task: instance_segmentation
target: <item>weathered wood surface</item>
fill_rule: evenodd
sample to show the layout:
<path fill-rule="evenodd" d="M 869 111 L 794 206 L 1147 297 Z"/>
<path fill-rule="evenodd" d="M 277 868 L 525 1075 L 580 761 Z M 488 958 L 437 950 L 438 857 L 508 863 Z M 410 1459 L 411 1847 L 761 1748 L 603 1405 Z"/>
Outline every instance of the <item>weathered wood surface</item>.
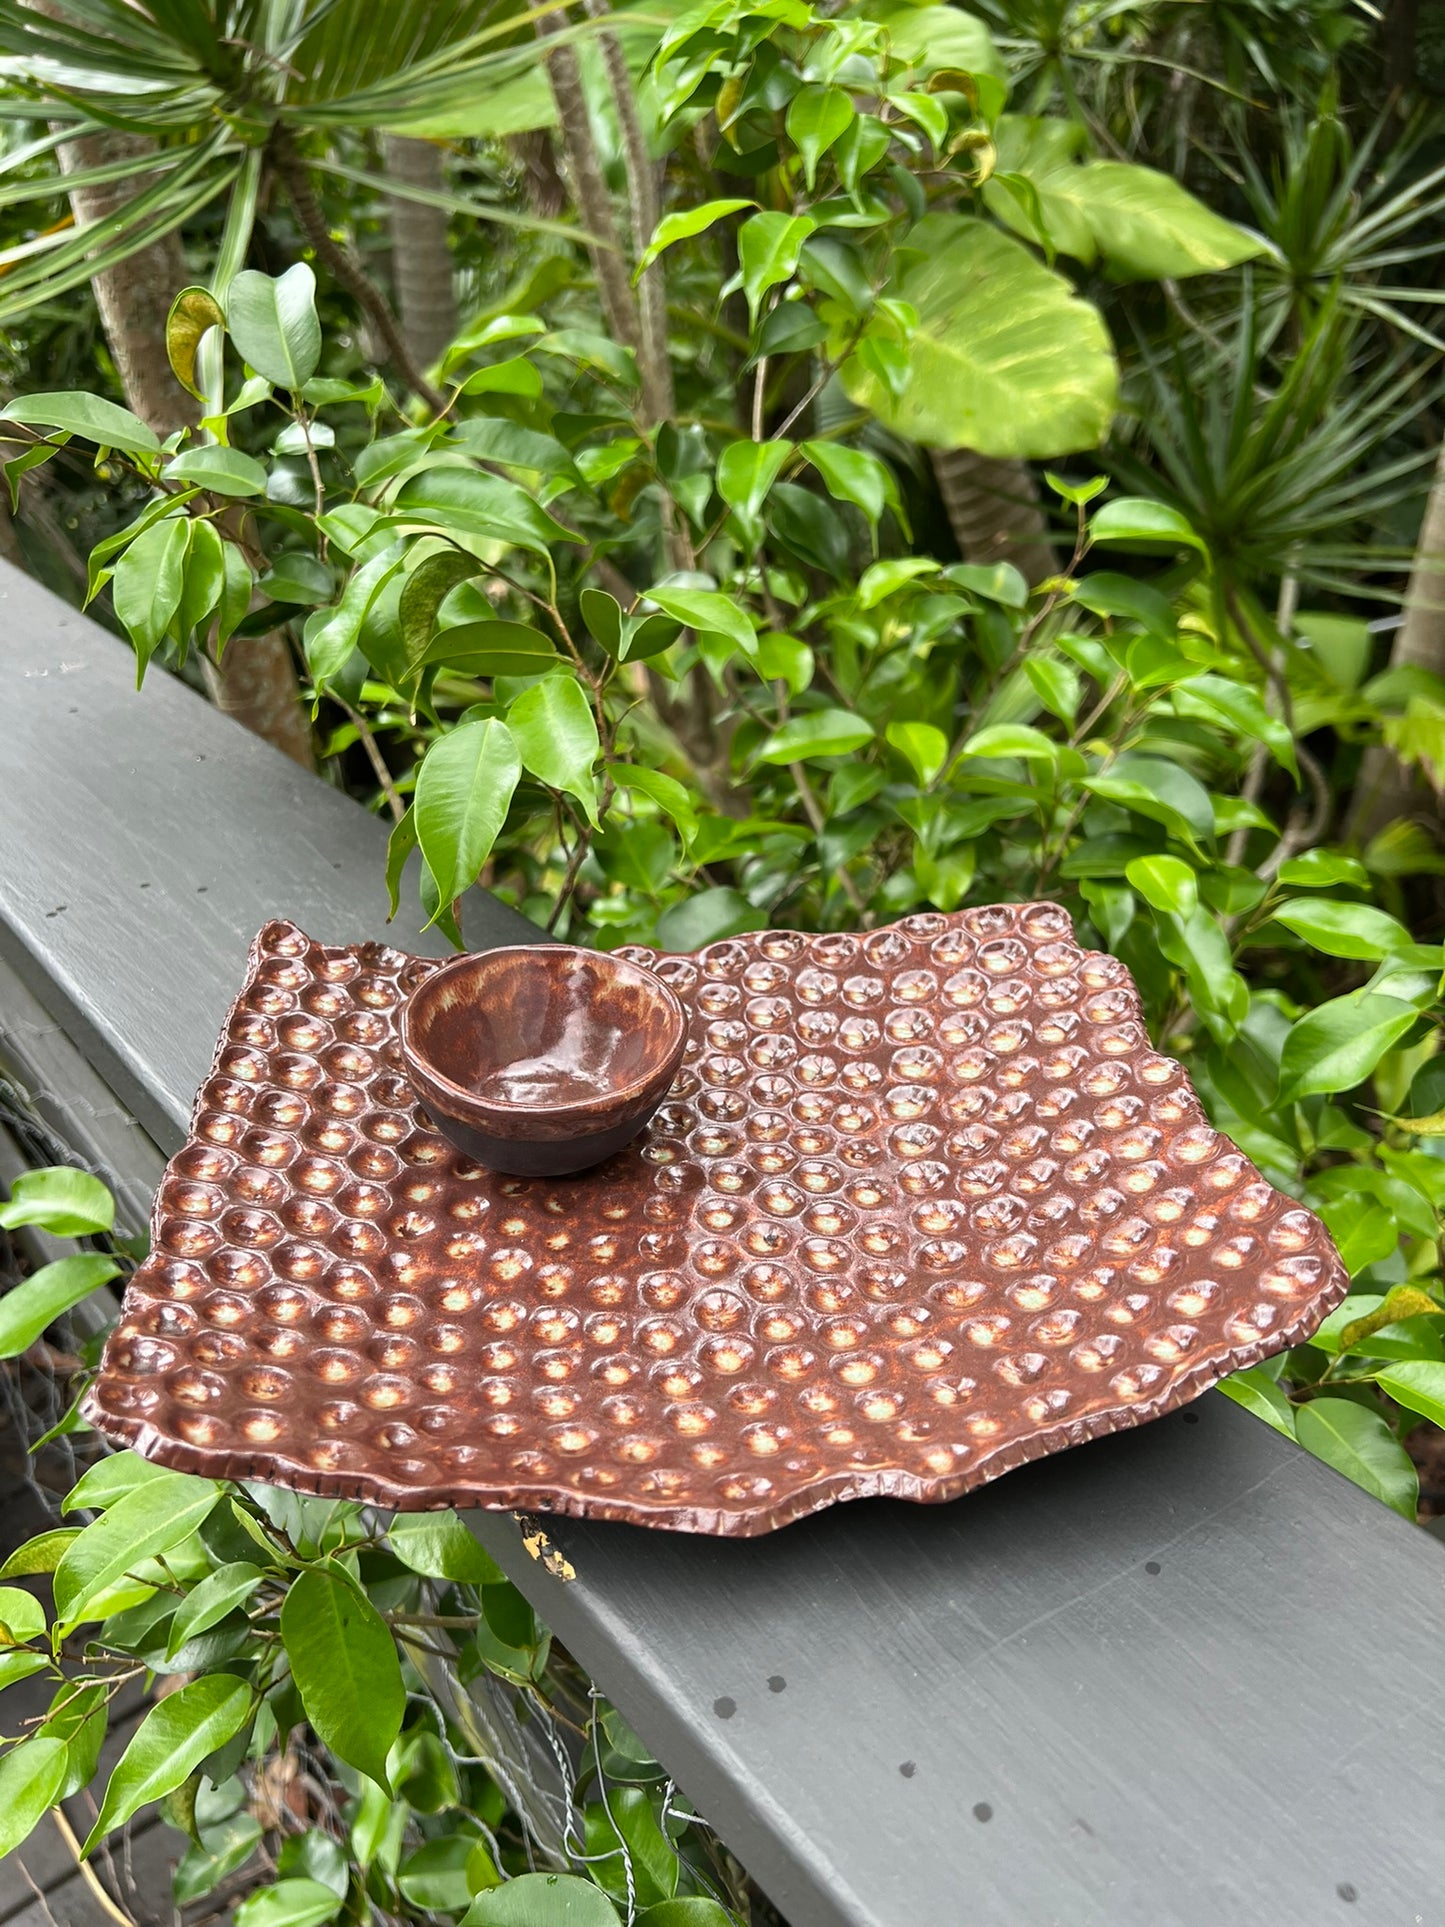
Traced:
<path fill-rule="evenodd" d="M 547 1529 L 577 1574 L 565 1582 L 528 1557 L 509 1517 L 474 1514 L 475 1529 L 798 1927 L 1424 1927 L 1445 1918 L 1445 1692 L 1436 1633 L 1445 1572 L 1440 1547 L 1214 1393 L 1190 1411 L 1033 1467 L 948 1507 L 853 1503 L 759 1541 L 727 1542 L 557 1521 Z M 7 712 L 0 730 L 0 947 L 160 1144 L 176 1144 L 255 928 L 279 914 L 330 940 L 382 932 L 382 828 L 160 676 L 136 699 L 126 650 L 22 577 L 2 570 Z M 513 915 L 483 901 L 471 935 L 479 947 L 515 936 Z"/>

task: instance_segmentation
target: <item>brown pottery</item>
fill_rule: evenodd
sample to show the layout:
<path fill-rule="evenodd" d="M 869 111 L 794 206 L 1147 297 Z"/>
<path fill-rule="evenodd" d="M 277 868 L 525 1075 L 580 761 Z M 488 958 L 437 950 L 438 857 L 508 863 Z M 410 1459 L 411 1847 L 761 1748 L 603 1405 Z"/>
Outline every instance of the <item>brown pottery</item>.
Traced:
<path fill-rule="evenodd" d="M 558 944 L 508 947 L 451 960 L 422 980 L 400 1012 L 398 1036 L 408 1075 L 432 1122 L 464 1155 L 497 1171 L 528 1177 L 578 1173 L 617 1152 L 641 1131 L 670 1088 L 684 1055 L 688 1024 L 676 996 L 653 972 L 619 957 Z"/>
<path fill-rule="evenodd" d="M 732 1535 L 759 1534 L 848 1497 L 948 1500 L 1033 1459 L 1177 1409 L 1226 1374 L 1304 1340 L 1346 1292 L 1346 1274 L 1319 1219 L 1273 1187 L 1206 1118 L 1181 1066 L 1151 1046 L 1134 984 L 1118 959 L 1081 950 L 1058 905 L 1026 903 L 914 915 L 869 934 L 755 932 L 679 957 L 630 948 L 623 961 L 675 995 L 687 1018 L 681 1069 L 643 1131 L 607 1160 L 573 1177 L 501 1175 L 441 1135 L 443 1104 L 412 1089 L 423 1056 L 483 1103 L 473 1076 L 509 1051 L 481 994 L 440 1015 L 424 995 L 410 1007 L 411 1072 L 403 1054 L 402 1013 L 413 994 L 484 969 L 486 958 L 441 965 L 374 944 L 324 947 L 287 922 L 261 931 L 182 1148 L 158 1190 L 151 1255 L 132 1278 L 86 1409 L 101 1431 L 168 1465 L 411 1510 L 476 1503 Z M 667 1031 L 645 1017 L 636 1057 L 616 1056 L 618 1102 L 664 1072 Z M 547 1047 L 552 995 L 527 983 L 534 956 L 502 999 Z"/>

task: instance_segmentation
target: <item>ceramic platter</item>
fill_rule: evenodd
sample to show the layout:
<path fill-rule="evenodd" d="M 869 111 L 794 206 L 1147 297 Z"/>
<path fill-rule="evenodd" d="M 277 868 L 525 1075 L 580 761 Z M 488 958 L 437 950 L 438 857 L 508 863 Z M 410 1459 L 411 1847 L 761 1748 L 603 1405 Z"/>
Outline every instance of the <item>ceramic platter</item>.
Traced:
<path fill-rule="evenodd" d="M 1060 907 L 1038 903 L 919 915 L 866 935 L 757 932 L 682 957 L 629 949 L 676 990 L 691 1019 L 684 1069 L 643 1137 L 595 1171 L 568 1179 L 504 1178 L 467 1162 L 431 1129 L 402 1072 L 395 1025 L 404 997 L 435 964 L 374 944 L 326 947 L 279 921 L 260 932 L 182 1149 L 170 1162 L 155 1205 L 152 1255 L 133 1277 L 87 1408 L 100 1430 L 168 1466 L 411 1510 L 481 1504 L 729 1535 L 757 1535 L 848 1497 L 949 1500 L 1025 1462 L 1175 1409 L 1229 1372 L 1304 1339 L 1346 1292 L 1346 1275 L 1323 1227 L 1210 1126 L 1180 1065 L 1151 1047 L 1134 984 L 1118 960 L 1081 950 Z"/>

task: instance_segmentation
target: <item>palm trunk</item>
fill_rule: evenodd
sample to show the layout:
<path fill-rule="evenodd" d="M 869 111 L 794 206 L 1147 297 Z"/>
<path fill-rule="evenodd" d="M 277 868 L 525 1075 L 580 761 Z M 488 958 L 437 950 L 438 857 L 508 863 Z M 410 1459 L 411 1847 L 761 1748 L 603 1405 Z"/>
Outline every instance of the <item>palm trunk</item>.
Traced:
<path fill-rule="evenodd" d="M 389 199 L 395 293 L 401 327 L 414 358 L 426 370 L 441 358 L 457 331 L 458 316 L 448 239 L 448 216 L 443 209 L 396 194 Z M 440 192 L 444 185 L 441 152 L 432 142 L 388 134 L 382 136 L 385 170 L 390 179 L 413 188 Z"/>
<path fill-rule="evenodd" d="M 1047 535 L 1047 525 L 1034 476 L 1025 461 L 988 458 L 967 449 L 934 450 L 932 460 L 940 493 L 958 548 L 967 562 L 986 564 L 1008 561 L 1018 568 L 1031 587 L 1058 573 L 1059 563 Z"/>
<path fill-rule="evenodd" d="M 1445 678 L 1445 445 L 1442 441 L 1425 509 L 1404 602 L 1404 619 L 1396 634 L 1390 667 L 1418 667 Z M 1438 805 L 1416 774 L 1383 745 L 1372 746 L 1364 757 L 1348 824 L 1349 835 L 1362 844 L 1394 821 L 1428 812 L 1438 816 Z"/>
<path fill-rule="evenodd" d="M 103 329 L 130 408 L 163 438 L 183 423 L 194 426 L 200 416 L 196 402 L 174 379 L 166 350 L 165 329 L 170 303 L 189 278 L 179 235 L 173 232 L 137 251 L 122 266 L 94 275 L 92 284 Z M 309 726 L 301 702 L 295 666 L 287 639 L 280 634 L 232 640 L 219 667 L 208 666 L 208 684 L 217 706 L 306 768 L 314 768 Z M 58 149 L 62 173 L 72 174 L 146 151 L 145 139 L 115 129 L 69 139 Z M 70 197 L 77 230 L 111 219 L 134 191 L 131 181 L 122 181 L 71 190 Z"/>

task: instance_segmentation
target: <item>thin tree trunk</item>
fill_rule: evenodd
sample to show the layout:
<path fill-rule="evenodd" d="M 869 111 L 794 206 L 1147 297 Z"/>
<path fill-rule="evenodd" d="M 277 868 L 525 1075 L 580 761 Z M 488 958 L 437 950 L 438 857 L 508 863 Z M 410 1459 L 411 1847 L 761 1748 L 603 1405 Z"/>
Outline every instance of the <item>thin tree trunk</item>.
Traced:
<path fill-rule="evenodd" d="M 1396 634 L 1390 660 L 1390 668 L 1417 667 L 1445 677 L 1445 445 L 1442 441 L 1422 522 L 1404 602 L 1404 619 Z M 1364 757 L 1347 828 L 1351 837 L 1362 844 L 1400 818 L 1427 813 L 1438 817 L 1438 805 L 1417 776 L 1384 745 L 1371 746 Z"/>
<path fill-rule="evenodd" d="M 395 292 L 402 331 L 417 362 L 427 370 L 439 360 L 457 332 L 458 315 L 448 238 L 448 217 L 444 209 L 398 195 L 390 196 L 390 218 Z M 383 137 L 384 164 L 388 178 L 414 188 L 439 192 L 444 186 L 441 152 L 432 142 L 387 133 Z"/>
<path fill-rule="evenodd" d="M 615 339 L 640 354 L 643 348 L 641 324 L 593 134 L 575 48 L 567 41 L 547 49 L 545 63 L 559 119 L 564 154 L 573 192 L 582 220 L 595 239 L 588 246 L 606 323 Z M 566 11 L 557 11 L 536 21 L 536 32 L 544 41 L 562 33 L 567 23 Z"/>
<path fill-rule="evenodd" d="M 1024 461 L 989 458 L 966 449 L 934 450 L 932 458 L 935 476 L 954 536 L 966 561 L 973 563 L 1012 562 L 1032 586 L 1057 573 L 1060 565 L 1047 535 L 1047 525 L 1033 473 Z"/>
<path fill-rule="evenodd" d="M 171 301 L 189 279 L 179 235 L 174 231 L 138 250 L 119 267 L 94 275 L 92 283 L 102 326 L 130 408 L 163 438 L 182 424 L 196 425 L 200 409 L 171 373 L 165 342 L 165 325 Z M 278 633 L 256 638 L 232 639 L 219 667 L 208 666 L 208 685 L 217 706 L 306 768 L 314 768 L 309 726 L 301 701 L 294 662 L 285 636 Z M 115 129 L 71 138 L 58 149 L 62 173 L 72 174 L 147 151 L 145 139 Z M 71 190 L 70 199 L 78 230 L 112 218 L 136 190 L 132 179 Z"/>

